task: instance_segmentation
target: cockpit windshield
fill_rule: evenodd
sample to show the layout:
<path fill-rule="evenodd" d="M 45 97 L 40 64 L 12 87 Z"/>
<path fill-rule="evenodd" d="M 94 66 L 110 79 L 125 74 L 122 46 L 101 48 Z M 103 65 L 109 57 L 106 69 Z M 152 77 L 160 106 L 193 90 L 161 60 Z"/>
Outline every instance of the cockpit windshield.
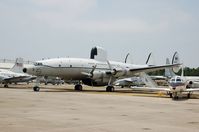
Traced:
<path fill-rule="evenodd" d="M 183 82 L 183 79 L 180 77 L 175 77 L 171 79 L 170 82 Z"/>
<path fill-rule="evenodd" d="M 182 81 L 179 77 L 178 79 L 177 77 L 176 82 L 181 82 Z"/>
<path fill-rule="evenodd" d="M 39 62 L 34 63 L 35 66 L 42 66 L 43 64 Z"/>

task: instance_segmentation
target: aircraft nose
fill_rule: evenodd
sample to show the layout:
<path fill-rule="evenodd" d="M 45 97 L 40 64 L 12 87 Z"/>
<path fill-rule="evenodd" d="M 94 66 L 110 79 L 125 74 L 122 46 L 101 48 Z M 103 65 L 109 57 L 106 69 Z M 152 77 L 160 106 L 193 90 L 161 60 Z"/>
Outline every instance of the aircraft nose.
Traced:
<path fill-rule="evenodd" d="M 23 68 L 23 72 L 26 73 L 27 73 L 27 68 Z"/>

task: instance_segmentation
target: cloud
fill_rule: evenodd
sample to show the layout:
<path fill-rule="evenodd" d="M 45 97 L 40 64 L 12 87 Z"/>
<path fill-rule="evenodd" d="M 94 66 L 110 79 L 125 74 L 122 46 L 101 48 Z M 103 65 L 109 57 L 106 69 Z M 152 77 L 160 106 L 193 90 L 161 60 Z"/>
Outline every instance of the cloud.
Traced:
<path fill-rule="evenodd" d="M 75 29 L 90 32 L 152 32 L 160 30 L 164 27 L 160 24 L 158 25 L 150 24 L 146 21 L 139 19 L 114 19 L 112 20 L 105 20 L 91 21 L 93 20 L 87 21 L 83 21 L 75 23 L 74 26 Z"/>
<path fill-rule="evenodd" d="M 59 25 L 63 26 L 71 22 L 71 23 L 76 20 L 87 12 L 96 5 L 96 0 L 47 0 L 49 1 L 43 0 L 32 0 L 32 3 L 39 9 L 32 13 L 32 16 L 33 18 L 39 21 L 43 21 L 53 27 L 59 27 Z"/>

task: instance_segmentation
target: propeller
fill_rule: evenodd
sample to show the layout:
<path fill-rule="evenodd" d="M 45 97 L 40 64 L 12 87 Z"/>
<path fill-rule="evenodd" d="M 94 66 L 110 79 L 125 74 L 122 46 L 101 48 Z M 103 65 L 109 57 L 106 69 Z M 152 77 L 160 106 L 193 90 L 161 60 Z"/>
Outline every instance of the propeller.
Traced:
<path fill-rule="evenodd" d="M 93 68 L 90 73 L 90 74 L 92 78 L 94 74 L 93 74 L 97 66 L 97 65 L 96 63 L 93 67 Z"/>
<path fill-rule="evenodd" d="M 82 74 L 88 76 L 90 78 L 92 78 L 94 74 L 94 72 L 97 66 L 97 64 L 95 64 L 92 69 L 89 73 L 85 72 L 82 72 Z"/>
<path fill-rule="evenodd" d="M 107 63 L 109 67 L 110 70 L 111 71 L 106 73 L 110 75 L 110 78 L 108 83 L 108 87 L 109 86 L 111 85 L 113 76 L 115 75 L 117 71 L 115 70 L 117 69 L 113 69 L 109 61 L 107 59 Z"/>

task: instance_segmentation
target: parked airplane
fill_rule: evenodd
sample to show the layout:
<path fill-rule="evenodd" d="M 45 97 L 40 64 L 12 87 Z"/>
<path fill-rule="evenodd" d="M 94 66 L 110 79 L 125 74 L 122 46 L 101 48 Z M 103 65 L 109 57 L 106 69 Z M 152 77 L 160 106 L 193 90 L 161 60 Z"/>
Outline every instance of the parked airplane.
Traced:
<path fill-rule="evenodd" d="M 183 66 L 182 68 L 182 72 L 181 76 L 176 75 L 171 68 L 166 68 L 165 71 L 165 75 L 166 77 L 171 78 L 168 83 L 169 83 L 169 88 L 157 87 L 145 87 L 139 88 L 139 89 L 135 87 L 131 87 L 132 89 L 137 90 L 147 90 L 162 91 L 166 91 L 169 96 L 174 99 L 179 99 L 177 98 L 183 94 L 181 93 L 187 93 L 187 97 L 190 98 L 190 95 L 195 91 L 199 91 L 199 86 L 197 87 L 190 87 L 194 85 L 193 81 L 198 81 L 199 77 L 195 77 L 187 78 L 184 76 L 183 75 Z M 179 56 L 177 52 L 174 53 L 172 61 L 173 64 L 180 61 L 179 58 Z M 170 64 L 169 60 L 167 57 L 166 64 Z M 176 71 L 178 70 L 176 69 L 175 69 Z M 188 80 L 191 79 L 193 80 Z"/>
<path fill-rule="evenodd" d="M 23 69 L 24 73 L 26 73 L 38 76 L 37 81 L 37 82 L 33 88 L 34 91 L 38 91 L 40 90 L 39 85 L 39 77 L 42 76 L 53 76 L 57 77 L 57 76 L 65 80 L 81 80 L 83 84 L 85 84 L 91 86 L 107 86 L 105 91 L 109 91 L 109 92 L 114 90 L 113 83 L 113 82 L 119 78 L 123 78 L 135 76 L 137 74 L 141 72 L 148 72 L 163 69 L 169 67 L 177 67 L 181 65 L 182 64 L 164 65 L 159 66 L 137 65 L 131 64 L 113 61 L 108 61 L 107 58 L 107 54 L 105 50 L 103 48 L 99 47 L 94 47 L 93 49 L 92 47 L 90 59 L 76 58 L 60 58 L 44 60 L 36 62 L 34 66 L 27 68 Z M 82 90 L 82 86 L 79 82 L 79 84 L 75 85 L 75 90 Z"/>
<path fill-rule="evenodd" d="M 14 66 L 10 70 L 0 69 L 0 82 L 4 84 L 4 87 L 8 87 L 8 84 L 11 83 L 26 82 L 32 81 L 33 80 L 37 78 L 34 76 L 33 76 L 23 73 L 23 59 L 21 58 L 17 58 Z"/>
<path fill-rule="evenodd" d="M 175 76 L 171 78 L 169 82 L 169 88 L 157 87 L 141 87 L 143 88 L 131 87 L 131 88 L 135 90 L 145 90 L 160 91 L 166 91 L 169 96 L 170 94 L 170 97 L 174 99 L 179 99 L 177 98 L 183 94 L 181 93 L 187 93 L 187 97 L 190 98 L 191 94 L 195 91 L 199 91 L 199 88 L 191 88 L 187 87 L 189 84 L 189 82 L 185 80 L 184 79 L 183 77 L 179 76 Z"/>
<path fill-rule="evenodd" d="M 199 76 L 184 76 L 184 70 L 182 65 L 182 69 L 181 76 L 183 79 L 184 81 L 185 79 L 188 83 L 187 87 L 190 88 L 198 88 L 199 86 Z M 171 68 L 166 68 L 165 71 L 165 77 L 171 78 L 177 76 Z M 172 62 L 173 64 L 174 58 L 179 58 L 179 56 L 177 52 L 175 52 L 173 57 Z M 168 58 L 167 57 L 166 64 L 170 64 L 170 62 Z"/>

